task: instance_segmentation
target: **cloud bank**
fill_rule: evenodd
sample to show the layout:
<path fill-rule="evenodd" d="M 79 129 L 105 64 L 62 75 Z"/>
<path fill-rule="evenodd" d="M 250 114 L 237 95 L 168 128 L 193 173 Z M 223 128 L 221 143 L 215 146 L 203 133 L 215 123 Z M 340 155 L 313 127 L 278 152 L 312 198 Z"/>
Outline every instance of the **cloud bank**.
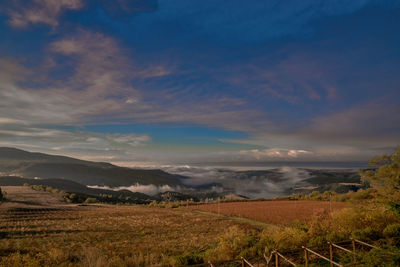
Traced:
<path fill-rule="evenodd" d="M 174 188 L 168 185 L 157 186 L 152 184 L 148 185 L 142 185 L 137 183 L 137 184 L 131 186 L 113 187 L 113 188 L 105 186 L 99 186 L 95 185 L 89 186 L 86 187 L 97 189 L 102 189 L 118 191 L 121 190 L 128 190 L 132 192 L 138 192 L 153 196 L 159 193 L 162 193 L 168 191 L 180 191 L 180 189 L 178 188 Z"/>

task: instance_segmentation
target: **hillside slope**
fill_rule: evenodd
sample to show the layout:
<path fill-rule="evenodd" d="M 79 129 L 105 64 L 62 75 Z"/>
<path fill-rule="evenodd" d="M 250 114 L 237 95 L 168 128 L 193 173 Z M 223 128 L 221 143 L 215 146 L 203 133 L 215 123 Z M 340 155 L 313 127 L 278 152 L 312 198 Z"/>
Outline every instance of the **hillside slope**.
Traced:
<path fill-rule="evenodd" d="M 157 185 L 183 186 L 181 180 L 187 178 L 180 175 L 174 175 L 158 169 L 150 170 L 125 168 L 116 166 L 109 163 L 85 161 L 68 157 L 29 152 L 13 148 L 0 148 L 0 173 L 3 175 L 11 175 L 20 176 L 26 178 L 33 178 L 38 177 L 42 179 L 49 179 L 54 178 L 70 180 L 85 185 L 95 185 L 113 187 L 126 186 L 130 186 L 138 183 L 144 185 L 152 184 Z"/>

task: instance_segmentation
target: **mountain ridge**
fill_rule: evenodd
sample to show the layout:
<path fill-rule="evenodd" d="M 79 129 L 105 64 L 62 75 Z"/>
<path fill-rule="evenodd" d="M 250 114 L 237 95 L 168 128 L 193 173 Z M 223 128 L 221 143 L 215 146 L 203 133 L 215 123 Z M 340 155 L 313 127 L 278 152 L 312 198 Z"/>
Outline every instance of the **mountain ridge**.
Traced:
<path fill-rule="evenodd" d="M 85 185 L 95 185 L 112 187 L 129 186 L 137 184 L 146 185 L 152 184 L 158 186 L 164 185 L 175 186 L 183 186 L 182 180 L 188 178 L 181 175 L 170 174 L 160 169 L 137 169 L 117 166 L 110 163 L 86 161 L 69 157 L 35 152 L 31 152 L 15 148 L 5 147 L 0 147 L 0 173 L 3 175 L 13 175 L 31 179 L 37 177 L 43 179 L 63 179 L 70 180 Z"/>

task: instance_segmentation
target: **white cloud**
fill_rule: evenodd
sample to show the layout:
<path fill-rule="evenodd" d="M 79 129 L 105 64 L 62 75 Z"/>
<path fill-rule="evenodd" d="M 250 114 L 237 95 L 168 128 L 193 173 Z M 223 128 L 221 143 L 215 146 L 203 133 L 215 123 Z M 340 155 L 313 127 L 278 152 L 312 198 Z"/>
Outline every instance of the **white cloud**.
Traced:
<path fill-rule="evenodd" d="M 270 121 L 265 111 L 255 108 L 244 100 L 239 98 L 209 94 L 197 97 L 187 93 L 197 89 L 192 85 L 147 91 L 133 83 L 134 79 L 143 79 L 168 75 L 171 71 L 168 64 L 149 66 L 140 66 L 130 57 L 129 52 L 120 47 L 118 41 L 106 35 L 82 30 L 75 33 L 55 41 L 49 46 L 47 58 L 51 64 L 34 68 L 28 68 L 14 60 L 0 58 L 0 138 L 3 143 L 42 148 L 48 152 L 55 150 L 72 155 L 83 155 L 87 157 L 104 154 L 106 159 L 114 153 L 113 162 L 140 162 L 144 159 L 148 161 L 181 162 L 228 159 L 237 160 L 299 159 L 339 159 L 344 156 L 350 159 L 354 156 L 368 157 L 380 153 L 374 147 L 389 147 L 400 141 L 398 135 L 399 116 L 392 115 L 400 113 L 397 105 L 369 104 L 317 117 L 311 120 L 311 125 L 293 126 L 290 130 L 281 125 Z M 188 151 L 176 153 L 161 148 L 158 152 L 141 150 L 142 159 L 125 151 L 136 150 L 151 140 L 147 135 L 130 135 L 83 133 L 54 130 L 48 125 L 85 125 L 89 123 L 115 123 L 115 119 L 129 123 L 167 123 L 172 122 L 198 124 L 234 130 L 244 131 L 250 134 L 249 140 L 232 140 L 232 142 L 254 144 L 260 147 L 278 147 L 270 149 L 260 149 L 238 151 L 206 152 Z M 279 67 L 279 71 L 273 73 L 259 69 L 254 71 L 256 75 L 261 74 L 273 82 L 282 80 L 279 75 L 290 74 L 302 86 L 306 87 L 310 79 L 306 77 L 324 78 L 327 71 L 319 70 L 320 63 L 313 62 L 303 65 L 307 58 L 301 57 L 290 59 Z M 46 71 L 58 71 L 68 67 L 65 79 L 57 80 L 49 77 L 39 86 L 35 85 L 36 80 L 31 78 L 37 76 L 46 75 Z M 326 97 L 335 95 L 335 85 L 328 77 L 321 86 L 327 88 Z M 288 89 L 286 96 L 292 96 L 290 86 L 282 85 Z M 310 89 L 308 97 L 317 97 Z M 381 137 L 384 141 L 379 141 L 376 137 Z M 372 121 L 375 128 L 370 128 Z M 308 71 L 314 75 L 309 77 Z"/>
<path fill-rule="evenodd" d="M 194 123 L 211 126 L 223 127 L 228 129 L 256 131 L 261 126 L 255 121 L 263 120 L 262 127 L 273 127 L 266 119 L 264 113 L 245 108 L 245 100 L 224 96 L 189 99 L 179 93 L 172 93 L 178 88 L 172 88 L 154 94 L 143 89 L 132 86 L 132 79 L 145 79 L 156 76 L 167 75 L 171 71 L 162 64 L 155 66 L 137 66 L 134 61 L 128 59 L 128 52 L 121 48 L 114 39 L 103 34 L 80 30 L 78 32 L 53 42 L 49 47 L 50 54 L 42 66 L 29 70 L 19 63 L 11 60 L 0 59 L 0 70 L 4 69 L 4 73 L 0 73 L 0 111 L 3 116 L 10 119 L 25 120 L 32 124 L 59 125 L 83 125 L 94 122 L 107 123 L 114 122 L 114 118 L 131 123 L 163 123 L 167 122 Z M 60 71 L 71 74 L 61 80 L 52 79 L 45 74 L 51 71 Z M 36 86 L 36 80 L 30 78 L 44 76 L 44 83 Z M 72 71 L 65 72 L 66 67 Z M 50 60 L 53 64 L 46 64 Z M 24 81 L 24 86 L 19 82 Z M 254 119 L 249 121 L 249 116 Z M 26 86 L 31 84 L 33 88 Z"/>
<path fill-rule="evenodd" d="M 116 187 L 112 188 L 107 186 L 98 186 L 96 185 L 88 186 L 89 188 L 102 189 L 118 191 L 121 190 L 128 190 L 132 192 L 138 192 L 143 193 L 149 195 L 156 195 L 157 193 L 169 191 L 180 191 L 179 187 L 175 188 L 168 185 L 164 185 L 158 186 L 151 184 L 147 185 L 143 185 L 138 183 L 137 184 L 130 186 L 126 186 Z"/>
<path fill-rule="evenodd" d="M 302 156 L 306 156 L 312 154 L 312 152 L 311 151 L 292 149 L 274 148 L 270 148 L 272 149 L 262 149 L 244 150 L 240 151 L 239 154 L 247 157 L 250 159 L 263 160 L 276 159 L 301 158 Z"/>
<path fill-rule="evenodd" d="M 10 118 L 0 117 L 0 125 L 3 124 L 3 125 L 16 124 L 25 124 L 25 122 L 21 120 L 15 119 Z"/>

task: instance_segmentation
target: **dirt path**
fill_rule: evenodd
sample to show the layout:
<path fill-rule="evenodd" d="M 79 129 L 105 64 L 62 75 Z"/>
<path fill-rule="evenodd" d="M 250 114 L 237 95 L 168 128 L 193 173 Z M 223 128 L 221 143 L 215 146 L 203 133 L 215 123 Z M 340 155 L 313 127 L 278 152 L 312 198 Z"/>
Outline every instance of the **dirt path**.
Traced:
<path fill-rule="evenodd" d="M 64 207 L 71 206 L 61 200 L 63 199 L 58 195 L 47 192 L 39 191 L 34 190 L 29 187 L 25 186 L 2 186 L 1 189 L 5 195 L 6 201 L 0 204 L 0 210 L 18 208 L 60 208 Z"/>

